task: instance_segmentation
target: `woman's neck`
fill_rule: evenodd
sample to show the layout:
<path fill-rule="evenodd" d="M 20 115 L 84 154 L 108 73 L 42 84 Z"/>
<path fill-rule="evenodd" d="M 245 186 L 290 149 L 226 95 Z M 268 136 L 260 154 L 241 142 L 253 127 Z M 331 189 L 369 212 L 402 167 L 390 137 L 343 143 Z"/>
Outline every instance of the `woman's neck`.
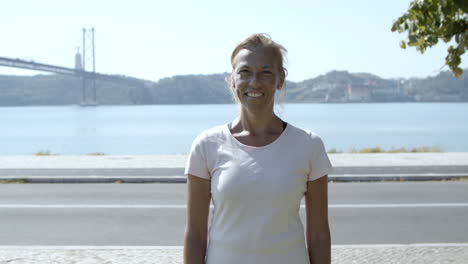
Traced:
<path fill-rule="evenodd" d="M 256 135 L 277 134 L 282 132 L 283 128 L 282 120 L 276 116 L 273 110 L 253 113 L 241 108 L 240 115 L 237 119 L 233 121 L 231 129 L 233 133 L 247 133 L 251 135 Z"/>

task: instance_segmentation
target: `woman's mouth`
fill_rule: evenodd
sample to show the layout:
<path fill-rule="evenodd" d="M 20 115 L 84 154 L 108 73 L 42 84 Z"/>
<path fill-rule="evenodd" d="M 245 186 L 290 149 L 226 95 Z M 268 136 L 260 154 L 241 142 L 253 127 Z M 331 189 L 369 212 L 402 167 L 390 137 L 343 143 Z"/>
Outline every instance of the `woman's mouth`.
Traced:
<path fill-rule="evenodd" d="M 245 96 L 253 98 L 257 98 L 264 95 L 262 94 L 264 93 L 254 92 L 248 92 L 243 94 L 245 95 Z"/>

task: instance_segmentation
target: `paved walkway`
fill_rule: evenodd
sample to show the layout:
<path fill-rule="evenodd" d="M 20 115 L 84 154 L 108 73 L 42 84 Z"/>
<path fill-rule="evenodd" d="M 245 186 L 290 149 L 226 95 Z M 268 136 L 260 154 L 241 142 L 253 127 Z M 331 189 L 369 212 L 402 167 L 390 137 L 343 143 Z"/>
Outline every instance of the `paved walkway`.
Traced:
<path fill-rule="evenodd" d="M 185 182 L 184 169 L 187 159 L 187 155 L 152 155 L 130 156 L 34 156 L 0 156 L 0 180 L 24 179 L 28 182 L 37 183 L 59 182 L 68 183 L 120 182 Z M 330 158 L 335 170 L 329 177 L 331 181 L 351 182 L 356 181 L 386 181 L 453 180 L 468 179 L 468 152 L 450 152 L 446 153 L 426 153 L 366 154 L 329 154 Z"/>
<path fill-rule="evenodd" d="M 0 169 L 13 168 L 117 168 L 181 168 L 185 167 L 187 155 L 144 155 L 122 156 L 51 156 L 0 156 Z M 339 154 L 328 154 L 334 167 L 363 167 L 376 166 L 381 167 L 386 166 L 390 167 L 395 166 L 459 166 L 463 165 L 468 166 L 468 152 L 444 152 L 440 153 L 401 153 L 351 154 L 347 153 Z"/>
<path fill-rule="evenodd" d="M 163 264 L 182 264 L 182 247 L 153 248 L 149 247 L 133 248 L 114 248 L 110 247 L 106 249 L 88 248 L 64 248 L 58 247 L 56 248 L 33 249 L 29 248 L 15 249 L 0 249 L 0 264 L 150 264 L 154 263 Z M 441 264 L 445 263 L 458 264 L 466 264 L 468 259 L 468 245 L 395 245 L 373 246 L 333 246 L 332 251 L 332 264 L 401 264 L 405 263 L 422 264 Z"/>

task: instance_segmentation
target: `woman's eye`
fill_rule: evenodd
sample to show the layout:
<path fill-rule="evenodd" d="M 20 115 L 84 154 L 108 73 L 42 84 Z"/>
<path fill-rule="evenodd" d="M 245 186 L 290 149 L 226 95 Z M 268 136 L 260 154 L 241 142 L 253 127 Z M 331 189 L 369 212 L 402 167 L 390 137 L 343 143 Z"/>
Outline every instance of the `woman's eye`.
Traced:
<path fill-rule="evenodd" d="M 244 70 L 241 70 L 237 73 L 242 77 L 246 77 L 250 76 L 250 71 L 246 69 L 242 69 Z"/>

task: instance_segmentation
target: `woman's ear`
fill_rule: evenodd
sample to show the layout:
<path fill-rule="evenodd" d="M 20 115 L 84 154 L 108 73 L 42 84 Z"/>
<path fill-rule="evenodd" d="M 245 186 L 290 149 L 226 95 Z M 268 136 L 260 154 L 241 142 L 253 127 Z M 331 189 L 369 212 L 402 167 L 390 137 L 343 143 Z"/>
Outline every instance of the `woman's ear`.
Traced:
<path fill-rule="evenodd" d="M 280 74 L 280 78 L 279 83 L 277 89 L 278 90 L 282 89 L 284 85 L 286 75 L 284 70 L 282 70 Z"/>

